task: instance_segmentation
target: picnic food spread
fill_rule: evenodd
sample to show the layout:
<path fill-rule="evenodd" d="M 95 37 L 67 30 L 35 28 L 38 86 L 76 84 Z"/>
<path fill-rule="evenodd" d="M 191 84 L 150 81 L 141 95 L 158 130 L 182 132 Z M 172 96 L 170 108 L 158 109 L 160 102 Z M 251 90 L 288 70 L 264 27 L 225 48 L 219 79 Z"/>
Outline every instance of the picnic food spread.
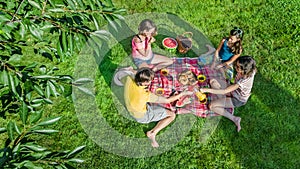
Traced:
<path fill-rule="evenodd" d="M 156 72 L 155 76 L 149 87 L 149 91 L 159 94 L 165 97 L 169 97 L 175 94 L 175 95 L 187 89 L 192 92 L 195 87 L 197 89 L 205 87 L 209 87 L 209 79 L 220 77 L 217 71 L 211 69 L 209 65 L 199 65 L 199 58 L 186 58 L 174 57 L 173 59 L 174 63 L 168 67 L 163 70 Z M 212 111 L 208 110 L 208 104 L 213 100 L 217 98 L 217 95 L 207 94 L 201 94 L 194 92 L 195 95 L 187 96 L 186 100 L 182 98 L 172 104 L 159 104 L 168 109 L 173 110 L 177 110 L 176 113 L 179 114 L 191 113 L 199 117 L 216 116 L 217 114 Z M 199 81 L 198 77 L 205 77 L 203 81 Z M 227 110 L 232 113 L 234 109 Z M 169 73 L 163 74 L 165 70 Z M 193 83 L 195 79 L 195 84 Z"/>

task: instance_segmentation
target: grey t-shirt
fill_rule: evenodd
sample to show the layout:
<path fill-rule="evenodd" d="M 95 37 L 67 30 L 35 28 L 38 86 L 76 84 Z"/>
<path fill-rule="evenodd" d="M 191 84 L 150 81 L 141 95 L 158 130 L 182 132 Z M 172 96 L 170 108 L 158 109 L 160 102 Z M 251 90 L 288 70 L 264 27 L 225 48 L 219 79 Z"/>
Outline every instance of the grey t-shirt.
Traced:
<path fill-rule="evenodd" d="M 239 85 L 239 88 L 236 90 L 232 92 L 233 97 L 234 97 L 239 100 L 243 102 L 247 102 L 247 101 L 251 94 L 251 90 L 253 85 L 255 73 L 257 72 L 254 72 L 253 74 L 246 78 L 243 78 L 242 76 L 238 74 L 235 79 L 235 83 Z"/>

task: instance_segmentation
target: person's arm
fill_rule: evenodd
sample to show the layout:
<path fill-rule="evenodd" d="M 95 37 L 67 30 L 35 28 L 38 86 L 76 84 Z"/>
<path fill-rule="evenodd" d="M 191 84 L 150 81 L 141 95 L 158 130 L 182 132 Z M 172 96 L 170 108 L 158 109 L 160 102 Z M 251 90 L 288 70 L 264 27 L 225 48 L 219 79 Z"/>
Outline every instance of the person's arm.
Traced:
<path fill-rule="evenodd" d="M 141 55 L 145 57 L 148 56 L 151 50 L 151 41 L 152 39 L 149 41 L 147 49 L 146 50 L 143 46 L 143 43 L 145 43 L 145 41 L 140 42 L 140 38 L 139 40 L 137 37 L 134 39 L 134 43 L 135 42 L 137 46 L 137 50 Z"/>
<path fill-rule="evenodd" d="M 227 66 L 231 64 L 239 57 L 240 57 L 240 56 L 242 52 L 242 48 L 241 48 L 239 53 L 233 56 L 231 59 L 224 63 L 225 64 L 227 64 L 224 66 Z"/>
<path fill-rule="evenodd" d="M 172 96 L 168 98 L 162 96 L 158 96 L 152 93 L 150 95 L 150 102 L 157 103 L 170 103 L 175 101 L 179 99 L 184 96 L 191 95 L 194 93 L 190 91 L 184 91 L 180 93 L 180 94 Z"/>
<path fill-rule="evenodd" d="M 211 67 L 212 68 L 214 68 L 216 65 L 216 63 L 219 57 L 219 52 L 224 43 L 225 39 L 224 37 L 220 42 L 214 54 L 213 61 Z"/>
<path fill-rule="evenodd" d="M 214 57 L 214 62 L 216 62 L 219 56 L 219 52 L 224 43 L 225 39 L 224 37 L 220 42 L 215 52 Z"/>
<path fill-rule="evenodd" d="M 229 86 L 225 89 L 220 89 L 206 88 L 202 88 L 199 90 L 203 93 L 208 93 L 217 94 L 221 94 L 223 95 L 231 92 L 239 88 L 239 85 L 238 84 L 234 84 Z"/>

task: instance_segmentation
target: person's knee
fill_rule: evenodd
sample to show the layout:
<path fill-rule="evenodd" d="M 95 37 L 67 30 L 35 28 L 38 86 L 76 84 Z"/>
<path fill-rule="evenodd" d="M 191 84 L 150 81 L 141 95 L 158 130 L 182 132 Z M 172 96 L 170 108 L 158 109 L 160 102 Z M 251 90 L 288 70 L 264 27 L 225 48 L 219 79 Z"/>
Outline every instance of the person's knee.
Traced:
<path fill-rule="evenodd" d="M 209 109 L 212 110 L 215 108 L 214 104 L 212 103 L 211 102 L 208 106 Z"/>
<path fill-rule="evenodd" d="M 171 119 L 172 119 L 172 121 L 175 119 L 176 115 L 175 113 L 169 110 L 167 110 L 168 117 Z"/>
<path fill-rule="evenodd" d="M 175 62 L 171 59 L 169 59 L 168 64 L 169 65 L 173 64 Z"/>

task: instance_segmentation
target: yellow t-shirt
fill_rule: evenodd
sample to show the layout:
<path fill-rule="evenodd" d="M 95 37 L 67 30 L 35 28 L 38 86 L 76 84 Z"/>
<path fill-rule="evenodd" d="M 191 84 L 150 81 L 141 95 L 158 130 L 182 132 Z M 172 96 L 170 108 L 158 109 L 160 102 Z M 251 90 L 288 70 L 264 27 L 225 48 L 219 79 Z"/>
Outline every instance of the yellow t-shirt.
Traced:
<path fill-rule="evenodd" d="M 150 98 L 150 92 L 147 92 L 144 88 L 143 86 L 138 86 L 130 76 L 127 76 L 125 81 L 124 90 L 124 98 L 127 110 L 130 112 L 133 117 L 138 118 L 142 118 L 145 114 L 147 111 L 146 103 L 149 102 Z"/>

